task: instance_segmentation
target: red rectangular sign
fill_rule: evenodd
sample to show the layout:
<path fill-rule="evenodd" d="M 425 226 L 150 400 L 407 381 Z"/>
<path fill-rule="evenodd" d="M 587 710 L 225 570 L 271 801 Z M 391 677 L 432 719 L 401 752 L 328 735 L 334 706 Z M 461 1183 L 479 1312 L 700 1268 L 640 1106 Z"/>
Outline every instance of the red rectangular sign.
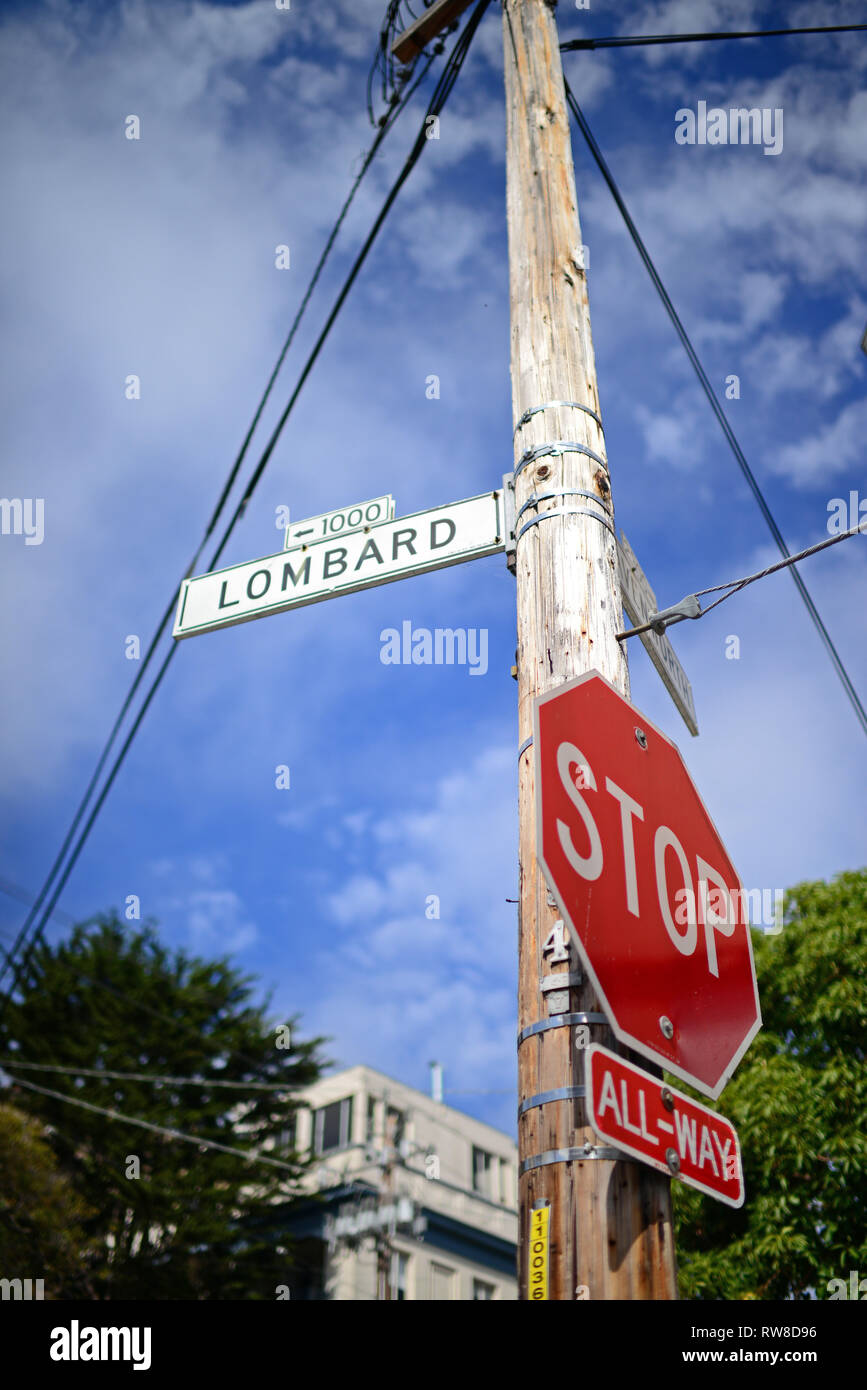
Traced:
<path fill-rule="evenodd" d="M 741 1207 L 745 1198 L 738 1136 L 729 1121 L 595 1043 L 587 1049 L 585 1067 L 586 1097 L 590 1124 L 599 1136 L 628 1154 L 733 1207 Z"/>

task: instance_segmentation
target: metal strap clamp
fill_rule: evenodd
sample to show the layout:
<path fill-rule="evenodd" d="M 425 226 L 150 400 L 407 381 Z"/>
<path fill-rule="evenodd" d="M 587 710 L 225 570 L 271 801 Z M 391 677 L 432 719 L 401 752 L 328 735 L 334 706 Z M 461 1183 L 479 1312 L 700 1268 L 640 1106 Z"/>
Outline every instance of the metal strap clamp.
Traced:
<path fill-rule="evenodd" d="M 558 1101 L 584 1098 L 586 1091 L 585 1085 L 578 1086 L 566 1086 L 535 1094 L 528 1097 L 520 1103 L 518 1112 L 519 1116 L 534 1108 Z"/>
<path fill-rule="evenodd" d="M 552 401 L 529 409 L 525 411 L 516 424 L 514 432 L 515 434 L 536 414 L 548 409 L 565 408 L 577 408 L 592 417 L 601 430 L 603 424 L 598 414 L 588 406 L 577 402 L 567 401 Z"/>
<path fill-rule="evenodd" d="M 583 1147 L 565 1148 L 546 1151 L 529 1157 L 521 1162 L 519 1172 L 521 1176 L 528 1171 L 556 1163 L 583 1161 L 599 1159 L 611 1161 L 636 1161 L 618 1149 L 610 1146 L 594 1146 L 589 1143 Z"/>
<path fill-rule="evenodd" d="M 612 515 L 611 509 L 605 501 L 596 493 L 580 489 L 559 489 L 539 494 L 534 493 L 522 506 L 517 512 L 516 520 L 530 507 L 537 506 L 539 502 L 563 496 L 581 496 L 593 501 L 610 515 Z"/>
<path fill-rule="evenodd" d="M 519 1047 L 528 1038 L 555 1028 L 585 1024 L 603 1024 L 608 1025 L 609 1021 L 604 1014 L 596 1012 L 580 1012 L 565 1014 L 540 1020 L 527 1026 L 518 1033 L 517 1043 Z"/>
<path fill-rule="evenodd" d="M 525 523 L 516 533 L 516 543 L 527 530 L 548 518 L 559 516 L 576 515 L 580 514 L 590 516 L 601 522 L 616 539 L 616 532 L 614 527 L 607 517 L 600 513 L 587 508 L 556 508 L 545 512 Z"/>
<path fill-rule="evenodd" d="M 577 442 L 557 440 L 534 448 L 527 449 L 521 457 L 515 467 L 513 475 L 515 479 L 525 467 L 539 458 L 546 456 L 559 456 L 565 453 L 575 452 L 588 456 L 596 462 L 608 473 L 608 464 L 601 456 L 587 446 Z"/>

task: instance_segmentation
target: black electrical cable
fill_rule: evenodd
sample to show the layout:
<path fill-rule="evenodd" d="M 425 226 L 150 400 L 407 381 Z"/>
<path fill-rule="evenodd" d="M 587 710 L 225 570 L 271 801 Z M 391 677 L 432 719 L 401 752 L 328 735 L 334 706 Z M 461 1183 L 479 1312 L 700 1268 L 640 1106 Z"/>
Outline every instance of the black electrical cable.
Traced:
<path fill-rule="evenodd" d="M 561 52 L 598 49 L 602 48 L 668 44 L 795 35 L 826 34 L 867 30 L 867 24 L 856 24 L 753 31 L 719 31 L 685 34 L 607 37 L 570 40 L 559 45 Z"/>
<path fill-rule="evenodd" d="M 595 161 L 620 211 L 628 230 L 694 369 L 705 394 L 778 547 L 784 558 L 791 559 L 791 554 L 727 418 L 717 399 L 709 380 L 620 193 L 619 189 L 567 81 L 565 87 L 567 102 Z M 867 714 L 817 609 L 798 571 L 793 566 L 790 572 L 814 624 L 828 651 L 834 666 L 865 733 L 867 733 Z"/>
<path fill-rule="evenodd" d="M 857 534 L 867 534 L 867 521 L 833 536 L 743 578 L 699 589 L 675 606 L 678 611 L 673 613 L 670 608 L 664 611 L 673 615 L 663 620 L 661 614 L 652 615 L 648 621 L 637 627 L 615 635 L 616 640 L 632 637 L 651 630 L 662 632 L 669 626 L 684 619 L 696 620 L 703 617 L 725 601 L 748 586 L 779 571 L 814 555 Z M 724 590 L 728 591 L 702 609 L 695 601 L 700 597 Z M 691 600 L 698 611 L 684 612 L 684 608 Z"/>
<path fill-rule="evenodd" d="M 179 1019 L 146 1004 L 140 999 L 124 991 L 116 989 L 105 981 L 78 974 L 77 978 L 84 985 L 108 994 L 122 1003 L 160 1020 L 164 1025 L 195 1040 L 200 1047 L 213 1042 L 202 1034 L 200 1029 L 183 1019 Z M 19 885 L 12 883 L 7 879 L 0 879 L 0 890 L 29 904 L 33 902 L 33 895 Z M 236 1051 L 231 1054 L 233 1060 L 244 1062 L 254 1070 L 262 1063 L 248 1054 Z M 76 925 L 77 919 L 66 912 L 56 911 L 52 914 L 55 919 L 71 926 Z M 0 1004 L 0 1017 L 8 1004 L 8 996 L 4 995 Z"/>
<path fill-rule="evenodd" d="M 284 361 L 354 198 L 384 139 L 429 69 L 431 59 L 417 80 L 383 120 L 330 233 L 293 321 L 200 543 L 188 567 L 185 578 L 192 574 L 225 506 Z M 169 600 L 111 730 L 61 846 L 31 910 L 20 929 L 7 959 L 17 953 L 58 873 L 104 768 L 111 750 L 175 609 L 178 594 L 175 589 Z M 0 982 L 5 976 L 7 965 L 0 967 Z"/>
<path fill-rule="evenodd" d="M 291 412 L 347 297 L 396 198 L 428 142 L 428 123 L 431 116 L 440 114 L 456 82 L 475 32 L 490 0 L 480 0 L 455 45 L 435 90 L 415 142 L 400 173 L 391 188 L 375 221 L 350 271 L 283 411 L 208 566 L 209 571 L 214 569 L 238 521 L 241 517 L 266 467 Z M 171 646 L 141 707 L 46 907 L 42 911 L 21 964 L 16 966 L 13 958 L 21 947 L 17 941 L 0 974 L 1 981 L 10 964 L 16 977 L 6 998 L 13 992 L 36 944 L 42 935 L 109 791 L 177 648 Z M 44 892 L 40 894 L 40 904 L 46 896 Z M 28 916 L 28 926 L 36 914 Z"/>

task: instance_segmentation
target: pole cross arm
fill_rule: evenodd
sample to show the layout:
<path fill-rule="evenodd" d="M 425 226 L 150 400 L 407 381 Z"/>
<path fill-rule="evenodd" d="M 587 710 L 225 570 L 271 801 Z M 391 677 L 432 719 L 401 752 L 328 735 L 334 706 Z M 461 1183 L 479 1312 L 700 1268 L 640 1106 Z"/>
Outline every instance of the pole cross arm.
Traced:
<path fill-rule="evenodd" d="M 426 11 L 412 24 L 400 34 L 394 42 L 391 51 L 394 57 L 401 63 L 409 63 L 422 52 L 426 44 L 456 20 L 463 11 L 468 8 L 472 0 L 435 0 Z"/>

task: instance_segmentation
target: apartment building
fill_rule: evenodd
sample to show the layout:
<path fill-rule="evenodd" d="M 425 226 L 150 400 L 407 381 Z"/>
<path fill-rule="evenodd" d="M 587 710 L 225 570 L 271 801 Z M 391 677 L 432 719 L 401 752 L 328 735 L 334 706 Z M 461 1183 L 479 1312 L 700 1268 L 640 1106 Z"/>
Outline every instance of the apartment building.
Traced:
<path fill-rule="evenodd" d="M 290 1279 L 292 1299 L 431 1301 L 516 1299 L 517 1197 L 517 1146 L 509 1136 L 424 1093 L 361 1064 L 322 1079 L 302 1092 L 296 1132 L 286 1139 L 318 1157 L 306 1183 L 316 1198 L 296 1211 L 287 1230 L 295 1237 L 295 1264 Z"/>

